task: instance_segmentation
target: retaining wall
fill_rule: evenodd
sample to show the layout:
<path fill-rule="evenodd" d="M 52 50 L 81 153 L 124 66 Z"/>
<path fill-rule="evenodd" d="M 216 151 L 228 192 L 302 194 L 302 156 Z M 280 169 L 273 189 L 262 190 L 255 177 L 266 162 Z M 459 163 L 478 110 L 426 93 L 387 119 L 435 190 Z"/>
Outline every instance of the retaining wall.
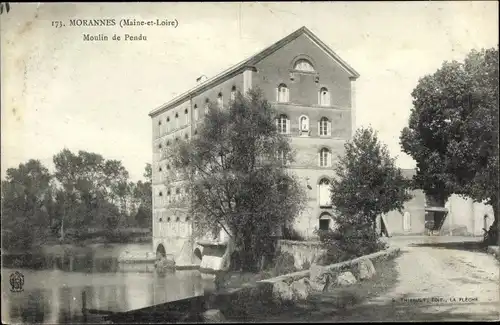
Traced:
<path fill-rule="evenodd" d="M 294 258 L 294 264 L 297 269 L 302 269 L 303 265 L 307 264 L 311 265 L 321 256 L 326 253 L 325 249 L 321 247 L 321 243 L 318 241 L 302 241 L 282 240 L 278 240 L 277 247 L 277 251 L 283 253 L 285 252 L 291 254 Z"/>

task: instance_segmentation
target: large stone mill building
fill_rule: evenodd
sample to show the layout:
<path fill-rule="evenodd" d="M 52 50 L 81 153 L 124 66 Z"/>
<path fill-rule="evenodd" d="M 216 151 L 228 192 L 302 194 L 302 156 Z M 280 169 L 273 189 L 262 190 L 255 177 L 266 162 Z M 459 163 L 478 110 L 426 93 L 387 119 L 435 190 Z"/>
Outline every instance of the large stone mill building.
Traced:
<path fill-rule="evenodd" d="M 312 237 L 314 228 L 326 228 L 331 226 L 331 206 L 329 200 L 329 185 L 332 172 L 331 166 L 337 154 L 342 152 L 345 141 L 351 138 L 354 124 L 355 98 L 355 81 L 360 75 L 306 27 L 303 27 L 249 58 L 216 76 L 201 83 L 151 112 L 153 135 L 153 247 L 175 256 L 183 255 L 186 260 L 197 246 L 190 240 L 191 230 L 190 218 L 185 209 L 169 209 L 169 203 L 186 194 L 174 171 L 167 165 L 161 150 L 176 139 L 189 139 L 196 133 L 197 125 L 203 121 L 206 103 L 210 101 L 225 106 L 238 91 L 245 92 L 254 86 L 260 88 L 266 98 L 280 113 L 276 118 L 279 132 L 291 137 L 292 145 L 297 152 L 296 160 L 289 168 L 296 173 L 307 192 L 309 201 L 307 210 L 298 218 L 294 228 L 305 237 Z M 166 182 L 171 185 L 167 191 Z"/>

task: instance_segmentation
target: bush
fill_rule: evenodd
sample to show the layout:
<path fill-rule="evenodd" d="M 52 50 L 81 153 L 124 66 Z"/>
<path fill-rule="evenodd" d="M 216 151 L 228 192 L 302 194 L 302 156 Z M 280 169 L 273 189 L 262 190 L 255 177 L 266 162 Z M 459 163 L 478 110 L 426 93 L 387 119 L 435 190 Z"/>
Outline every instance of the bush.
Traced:
<path fill-rule="evenodd" d="M 316 232 L 319 237 L 322 244 L 326 251 L 324 263 L 329 264 L 336 263 L 352 259 L 379 251 L 386 248 L 386 244 L 380 241 L 378 236 L 373 228 L 372 223 L 361 217 L 353 217 L 349 218 L 343 217 L 336 218 L 338 227 L 334 230 L 320 230 Z"/>
<path fill-rule="evenodd" d="M 286 252 L 282 253 L 280 253 L 275 260 L 274 266 L 272 270 L 273 276 L 277 276 L 295 272 L 298 271 L 294 264 L 295 264 L 294 257 L 290 254 Z"/>
<path fill-rule="evenodd" d="M 283 230 L 283 239 L 286 240 L 301 241 L 305 241 L 304 237 L 296 230 L 294 228 L 290 227 L 285 227 Z"/>

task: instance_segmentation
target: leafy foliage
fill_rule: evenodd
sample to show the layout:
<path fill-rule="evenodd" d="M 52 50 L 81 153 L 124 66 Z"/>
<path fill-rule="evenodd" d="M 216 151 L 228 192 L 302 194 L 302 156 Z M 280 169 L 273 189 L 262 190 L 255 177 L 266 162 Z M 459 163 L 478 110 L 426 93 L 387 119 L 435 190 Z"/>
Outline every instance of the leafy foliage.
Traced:
<path fill-rule="evenodd" d="M 246 97 L 239 93 L 229 106 L 220 109 L 214 105 L 210 106 L 196 137 L 188 141 L 181 140 L 168 148 L 165 154 L 172 168 L 166 184 L 170 188 L 172 180 L 184 180 L 189 196 L 185 195 L 183 200 L 178 202 L 178 206 L 185 206 L 189 203 L 189 214 L 194 217 L 194 229 L 200 236 L 211 230 L 223 228 L 234 240 L 236 246 L 242 254 L 242 265 L 250 270 L 258 265 L 258 261 L 269 246 L 277 229 L 286 224 L 290 224 L 305 206 L 305 195 L 294 175 L 289 172 L 277 152 L 282 151 L 288 161 L 293 161 L 293 153 L 288 139 L 277 132 L 275 121 L 276 112 L 262 96 L 261 91 L 251 91 Z"/>
<path fill-rule="evenodd" d="M 6 171 L 6 180 L 2 181 L 2 247 L 9 249 L 15 248 L 26 249 L 31 248 L 32 245 L 41 243 L 48 236 L 47 232 L 50 224 L 49 213 L 52 208 L 50 205 L 52 188 L 51 185 L 51 176 L 48 170 L 37 160 L 29 160 L 27 163 L 19 165 L 18 169 L 10 168 Z"/>
<path fill-rule="evenodd" d="M 478 51 L 472 50 L 463 62 L 446 62 L 433 74 L 421 78 L 412 93 L 414 107 L 411 113 L 408 126 L 401 132 L 401 145 L 404 151 L 416 160 L 418 169 L 415 179 L 416 185 L 435 198 L 443 207 L 447 198 L 454 193 L 470 197 L 476 201 L 491 204 L 494 210 L 495 220 L 493 228 L 495 233 L 498 221 L 498 122 L 498 48 Z"/>
<path fill-rule="evenodd" d="M 376 217 L 394 210 L 402 211 L 404 203 L 413 197 L 408 193 L 410 182 L 404 178 L 399 168 L 395 167 L 394 158 L 390 157 L 387 147 L 380 142 L 375 131 L 370 128 L 362 128 L 357 130 L 352 140 L 345 144 L 345 154 L 340 157 L 334 168 L 336 176 L 332 182 L 331 191 L 332 204 L 335 210 L 335 229 L 331 231 L 318 231 L 320 239 L 327 249 L 327 259 L 329 263 L 371 253 L 383 248 L 383 244 L 379 242 L 379 238 L 374 229 Z"/>
<path fill-rule="evenodd" d="M 7 169 L 6 180 L 2 181 L 2 242 L 5 248 L 27 250 L 47 241 L 59 239 L 62 234 L 66 235 L 64 239 L 86 238 L 91 230 L 95 233 L 105 230 L 109 234 L 108 239 L 114 239 L 116 230 L 131 227 L 151 227 L 151 181 L 133 183 L 128 181 L 128 173 L 118 160 L 106 160 L 98 154 L 81 151 L 76 155 L 66 149 L 54 156 L 55 171 L 53 175 L 38 160 L 31 160 L 17 168 Z"/>

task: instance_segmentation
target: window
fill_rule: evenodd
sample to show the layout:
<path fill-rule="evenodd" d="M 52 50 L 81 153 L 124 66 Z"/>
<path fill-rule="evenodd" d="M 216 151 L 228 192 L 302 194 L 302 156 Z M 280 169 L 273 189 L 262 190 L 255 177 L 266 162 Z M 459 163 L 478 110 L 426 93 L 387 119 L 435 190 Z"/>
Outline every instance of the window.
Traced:
<path fill-rule="evenodd" d="M 322 178 L 319 183 L 318 188 L 318 199 L 320 207 L 327 207 L 331 206 L 331 198 L 330 181 L 326 178 Z"/>
<path fill-rule="evenodd" d="M 324 87 L 320 89 L 319 94 L 319 105 L 324 106 L 330 106 L 330 96 L 329 92 L 327 88 Z"/>
<path fill-rule="evenodd" d="M 175 115 L 175 127 L 178 128 L 179 128 L 179 117 L 177 112 Z"/>
<path fill-rule="evenodd" d="M 160 165 L 158 171 L 161 172 L 162 172 L 162 167 Z"/>
<path fill-rule="evenodd" d="M 283 134 L 287 134 L 289 129 L 288 117 L 285 115 L 283 114 L 279 116 L 276 122 L 277 124 L 277 128 L 279 133 Z"/>
<path fill-rule="evenodd" d="M 194 111 L 194 120 L 197 121 L 198 121 L 199 115 L 198 117 L 198 112 L 197 105 L 195 104 L 193 109 Z"/>
<path fill-rule="evenodd" d="M 187 221 L 185 222 L 187 222 L 191 221 L 190 220 L 189 216 L 188 218 L 187 216 L 185 220 Z"/>
<path fill-rule="evenodd" d="M 320 167 L 329 167 L 330 165 L 330 158 L 331 154 L 329 149 L 325 148 L 322 148 L 320 151 L 320 156 L 319 158 L 320 162 L 319 163 Z"/>
<path fill-rule="evenodd" d="M 305 132 L 309 131 L 309 121 L 308 117 L 303 115 L 303 116 L 300 117 L 299 122 L 300 127 L 300 131 Z"/>
<path fill-rule="evenodd" d="M 403 225 L 403 230 L 406 231 L 410 231 L 411 229 L 411 215 L 407 210 L 404 214 Z"/>
<path fill-rule="evenodd" d="M 300 59 L 295 63 L 294 68 L 295 70 L 311 72 L 313 72 L 315 71 L 312 65 L 308 60 L 304 59 Z"/>
<path fill-rule="evenodd" d="M 176 222 L 179 222 L 180 220 L 180 218 L 178 216 L 176 219 Z"/>
<path fill-rule="evenodd" d="M 170 144 L 170 140 L 167 140 L 166 145 L 169 146 Z"/>
<path fill-rule="evenodd" d="M 186 141 L 189 137 L 187 133 L 186 132 L 185 136 Z"/>
<path fill-rule="evenodd" d="M 209 100 L 208 97 L 205 101 L 205 106 L 204 111 L 205 109 L 205 115 L 208 114 L 209 108 Z"/>
<path fill-rule="evenodd" d="M 288 164 L 287 163 L 286 154 L 284 150 L 279 150 L 277 153 L 277 157 L 280 162 L 284 165 Z"/>
<path fill-rule="evenodd" d="M 236 88 L 234 85 L 231 90 L 230 99 L 232 101 L 234 101 L 236 98 Z"/>
<path fill-rule="evenodd" d="M 166 132 L 169 132 L 170 126 L 170 119 L 171 118 L 167 117 L 166 122 Z"/>
<path fill-rule="evenodd" d="M 185 112 L 185 124 L 189 124 L 189 118 L 188 109 L 185 109 L 184 114 Z"/>
<path fill-rule="evenodd" d="M 280 84 L 278 87 L 277 92 L 277 102 L 282 102 L 284 103 L 289 102 L 289 91 L 288 87 L 284 84 Z"/>
<path fill-rule="evenodd" d="M 331 126 L 330 122 L 327 117 L 323 117 L 320 119 L 319 126 L 319 135 L 322 136 L 327 136 L 331 135 Z"/>
<path fill-rule="evenodd" d="M 224 108 L 223 107 L 223 97 L 222 93 L 219 93 L 217 99 L 217 104 L 220 109 Z"/>
<path fill-rule="evenodd" d="M 328 219 L 325 217 L 324 219 L 320 219 L 319 222 L 319 229 L 322 230 L 329 230 L 330 228 L 330 219 Z"/>
<path fill-rule="evenodd" d="M 159 149 L 162 149 L 162 145 L 161 142 L 158 146 Z"/>

